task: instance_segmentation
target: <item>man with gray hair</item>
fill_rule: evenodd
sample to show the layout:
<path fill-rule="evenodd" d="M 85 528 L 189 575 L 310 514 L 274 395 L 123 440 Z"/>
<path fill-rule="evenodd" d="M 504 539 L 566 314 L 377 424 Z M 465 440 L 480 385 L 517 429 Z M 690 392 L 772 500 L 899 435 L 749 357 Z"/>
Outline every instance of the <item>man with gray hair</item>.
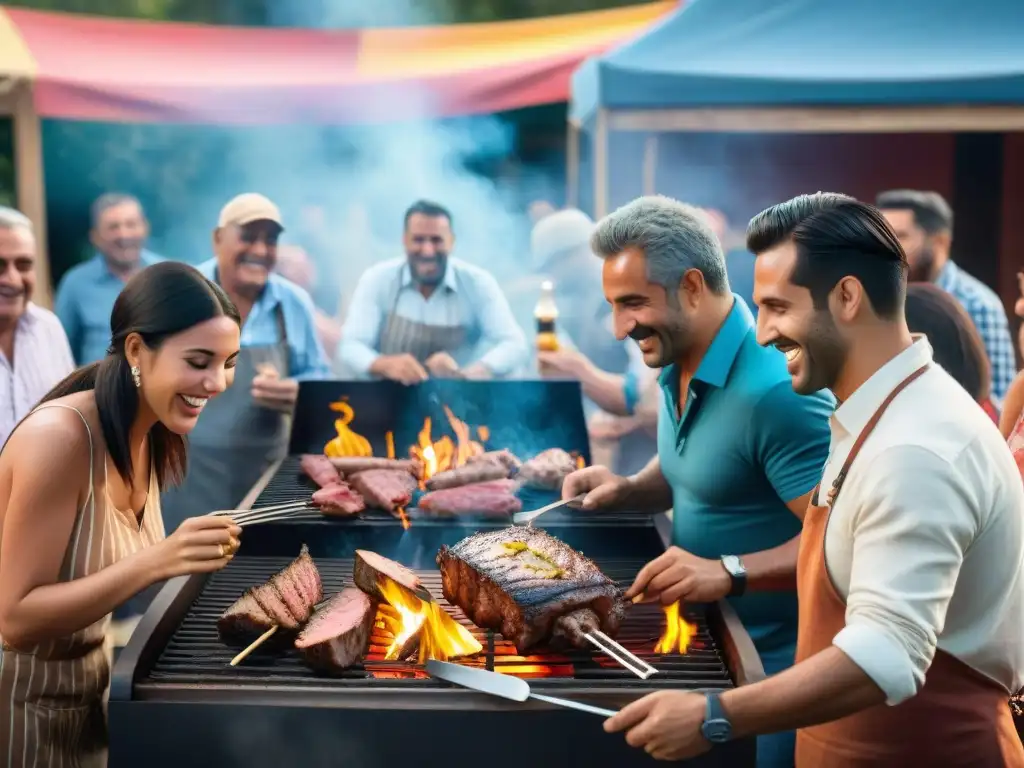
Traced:
<path fill-rule="evenodd" d="M 769 675 L 793 665 L 797 634 L 796 563 L 802 516 L 827 458 L 833 400 L 827 394 L 795 395 L 782 353 L 757 345 L 754 320 L 746 304 L 731 292 L 722 248 L 701 210 L 663 197 L 642 197 L 609 215 L 598 224 L 592 239 L 593 251 L 603 258 L 603 286 L 606 299 L 612 304 L 616 337 L 636 340 L 647 366 L 660 369 L 662 401 L 658 417 L 658 454 L 647 467 L 631 477 L 621 477 L 598 465 L 571 474 L 562 488 L 565 499 L 585 492 L 584 508 L 673 509 L 673 546 L 641 570 L 626 596 L 670 604 L 680 601 L 702 603 L 728 598 L 749 632 Z M 791 731 L 758 738 L 758 768 L 781 768 L 793 765 L 795 736 Z"/>
<path fill-rule="evenodd" d="M 30 302 L 36 283 L 36 244 L 30 220 L 16 210 L 0 206 L 0 446 L 4 443 L 15 426 L 49 390 L 73 370 L 74 366 L 67 338 L 56 315 Z"/>
<path fill-rule="evenodd" d="M 77 364 L 84 365 L 103 358 L 110 341 L 110 317 L 115 300 L 129 278 L 142 269 L 163 259 L 143 248 L 150 231 L 140 202 L 133 196 L 120 193 L 106 193 L 92 204 L 90 240 L 96 252 L 93 258 L 70 269 L 60 282 L 55 301 L 55 310 L 65 329 Z"/>

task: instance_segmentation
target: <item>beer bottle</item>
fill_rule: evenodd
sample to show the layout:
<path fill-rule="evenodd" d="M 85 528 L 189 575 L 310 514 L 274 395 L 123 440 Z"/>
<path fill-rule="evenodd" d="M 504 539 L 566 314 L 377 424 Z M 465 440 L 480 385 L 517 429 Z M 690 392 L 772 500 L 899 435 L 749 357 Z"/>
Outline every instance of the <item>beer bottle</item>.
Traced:
<path fill-rule="evenodd" d="M 541 293 L 535 308 L 535 316 L 537 329 L 536 346 L 539 351 L 557 351 L 559 347 L 555 324 L 559 313 L 554 300 L 554 289 L 552 281 L 544 281 L 541 285 Z"/>

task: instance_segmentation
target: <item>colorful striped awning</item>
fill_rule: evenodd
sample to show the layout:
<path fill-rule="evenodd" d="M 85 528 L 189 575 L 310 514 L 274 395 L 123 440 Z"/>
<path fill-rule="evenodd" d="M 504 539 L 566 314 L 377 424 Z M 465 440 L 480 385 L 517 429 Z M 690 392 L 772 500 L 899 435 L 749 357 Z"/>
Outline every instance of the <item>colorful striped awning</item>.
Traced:
<path fill-rule="evenodd" d="M 0 8 L 0 76 L 27 76 L 35 80 L 35 106 L 42 117 L 104 121 L 218 123 L 247 124 L 289 122 L 338 123 L 369 122 L 486 113 L 568 100 L 570 75 L 584 59 L 637 34 L 678 4 L 671 0 L 617 9 L 519 21 L 401 29 L 343 30 L 257 29 L 139 21 L 42 12 L 18 8 Z"/>

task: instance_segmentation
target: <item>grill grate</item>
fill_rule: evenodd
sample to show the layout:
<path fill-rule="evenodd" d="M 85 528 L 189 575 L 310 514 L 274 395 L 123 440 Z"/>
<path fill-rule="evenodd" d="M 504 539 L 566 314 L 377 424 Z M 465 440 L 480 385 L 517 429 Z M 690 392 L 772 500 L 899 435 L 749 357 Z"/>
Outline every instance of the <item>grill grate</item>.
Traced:
<path fill-rule="evenodd" d="M 247 588 L 263 582 L 293 559 L 277 557 L 239 557 L 209 580 L 151 669 L 137 682 L 153 684 L 259 686 L 275 685 L 332 687 L 365 686 L 370 679 L 375 686 L 424 688 L 441 686 L 415 664 L 381 660 L 393 637 L 384 630 L 375 628 L 369 654 L 365 662 L 331 678 L 316 675 L 306 667 L 293 649 L 258 649 L 239 665 L 231 668 L 229 662 L 239 649 L 224 645 L 217 636 L 216 620 Z M 688 613 L 688 620 L 698 627 L 687 654 L 656 655 L 652 650 L 663 628 L 663 615 L 659 606 L 641 605 L 631 607 L 616 639 L 660 671 L 644 682 L 604 655 L 578 651 L 522 657 L 500 635 L 476 628 L 458 609 L 451 608 L 441 597 L 441 577 L 438 571 L 417 571 L 422 581 L 455 619 L 467 627 L 482 644 L 485 651 L 463 662 L 532 679 L 534 687 L 556 687 L 583 681 L 600 682 L 602 688 L 657 689 L 666 687 L 716 689 L 732 687 L 731 679 L 702 613 Z M 326 596 L 351 583 L 353 560 L 324 558 L 317 561 Z M 629 582 L 644 563 L 633 559 L 614 559 L 601 562 L 602 571 L 620 584 Z"/>
<path fill-rule="evenodd" d="M 316 489 L 315 484 L 304 475 L 300 467 L 299 456 L 290 456 L 285 458 L 268 484 L 255 501 L 254 507 L 268 506 L 308 499 Z M 562 509 L 549 512 L 543 516 L 543 527 L 565 525 L 599 527 L 630 525 L 651 525 L 651 514 L 626 511 L 593 513 Z M 342 518 L 329 518 L 347 525 L 400 525 L 401 521 L 390 513 L 375 509 L 368 509 L 357 516 Z M 556 500 L 557 496 L 551 493 L 522 489 L 518 494 L 525 510 L 537 509 Z M 459 517 L 459 523 L 470 523 L 475 527 L 505 527 L 511 523 L 511 516 L 500 518 L 492 516 L 476 518 L 468 515 Z M 413 525 L 421 526 L 450 525 L 451 521 L 417 515 L 417 510 L 413 509 L 408 512 Z M 414 506 L 419 494 L 412 499 Z"/>

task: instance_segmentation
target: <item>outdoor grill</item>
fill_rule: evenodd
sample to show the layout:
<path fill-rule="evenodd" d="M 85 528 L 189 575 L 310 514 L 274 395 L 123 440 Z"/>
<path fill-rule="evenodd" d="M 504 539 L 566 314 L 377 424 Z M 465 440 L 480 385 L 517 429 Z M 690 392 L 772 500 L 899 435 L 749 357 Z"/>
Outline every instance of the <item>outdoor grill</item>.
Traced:
<path fill-rule="evenodd" d="M 633 605 L 616 638 L 623 646 L 659 670 L 643 681 L 599 651 L 539 652 L 524 658 L 500 635 L 474 627 L 460 611 L 444 604 L 435 557 L 441 544 L 451 545 L 475 531 L 505 522 L 412 520 L 408 531 L 390 514 L 367 512 L 357 518 L 283 521 L 246 528 L 238 555 L 223 572 L 174 579 L 159 593 L 114 667 L 110 696 L 111 767 L 215 766 L 352 765 L 368 768 L 400 765 L 403 760 L 426 766 L 464 766 L 581 765 L 628 767 L 655 764 L 644 752 L 627 747 L 622 736 L 604 734 L 599 717 L 532 701 L 521 704 L 483 695 L 430 678 L 416 662 L 383 661 L 383 653 L 393 638 L 381 627 L 376 628 L 365 661 L 332 678 L 313 673 L 287 644 L 267 643 L 234 668 L 228 665 L 239 649 L 221 643 L 215 621 L 246 589 L 261 583 L 290 562 L 306 543 L 323 579 L 325 596 L 351 584 L 354 550 L 370 549 L 413 568 L 444 608 L 478 638 L 484 651 L 458 662 L 528 678 L 534 691 L 615 709 L 659 689 L 722 690 L 763 678 L 763 669 L 749 637 L 726 603 L 686 610 L 696 632 L 686 653 L 657 654 L 654 647 L 664 631 L 665 615 L 659 606 Z M 625 586 L 667 543 L 664 516 L 568 512 L 543 516 L 536 523 L 595 561 L 605 574 Z M 268 472 L 246 501 L 262 507 L 310 492 L 293 456 Z M 716 748 L 690 764 L 697 766 L 754 766 L 754 739 L 744 739 Z M 580 455 L 587 456 L 588 444 L 563 423 L 539 439 L 516 431 L 522 453 L 575 443 Z M 331 427 L 314 436 L 303 422 L 301 400 L 290 452 L 320 451 Z M 380 435 L 359 425 L 375 447 Z M 492 435 L 504 428 L 491 413 Z M 366 404 L 353 400 L 356 413 Z"/>

